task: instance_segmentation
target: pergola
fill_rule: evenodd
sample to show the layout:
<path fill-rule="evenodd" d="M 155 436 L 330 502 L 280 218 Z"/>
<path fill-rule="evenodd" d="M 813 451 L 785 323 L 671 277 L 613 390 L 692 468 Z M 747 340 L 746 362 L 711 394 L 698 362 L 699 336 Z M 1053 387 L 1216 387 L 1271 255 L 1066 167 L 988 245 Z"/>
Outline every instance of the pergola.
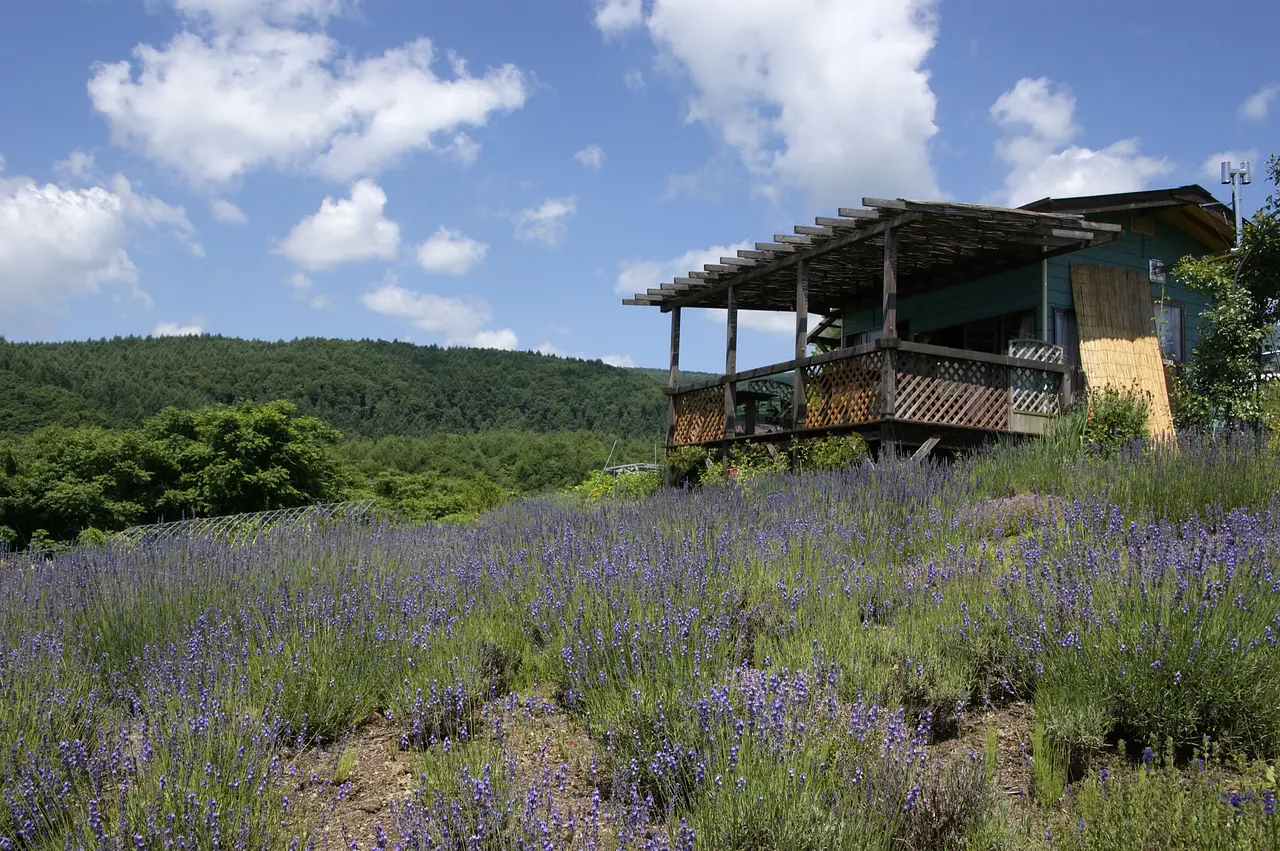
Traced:
<path fill-rule="evenodd" d="M 1060 212 L 1042 212 L 949 202 L 862 198 L 863 208 L 839 208 L 837 218 L 817 217 L 813 225 L 796 225 L 794 234 L 775 234 L 774 241 L 757 243 L 754 250 L 744 250 L 625 300 L 625 305 L 654 306 L 672 314 L 669 389 L 673 425 L 679 372 L 680 311 L 686 307 L 722 308 L 728 310 L 725 374 L 717 383 L 724 385 L 726 433 L 733 424 L 736 407 L 734 381 L 801 366 L 805 361 L 809 312 L 825 313 L 882 295 L 884 356 L 880 414 L 892 418 L 894 410 L 892 350 L 897 346 L 897 297 L 929 291 L 1035 263 L 1055 255 L 1109 242 L 1119 237 L 1123 227 Z M 737 312 L 742 309 L 796 312 L 795 361 L 737 374 Z M 804 369 L 795 369 L 793 409 L 797 429 L 804 421 L 805 389 Z"/>

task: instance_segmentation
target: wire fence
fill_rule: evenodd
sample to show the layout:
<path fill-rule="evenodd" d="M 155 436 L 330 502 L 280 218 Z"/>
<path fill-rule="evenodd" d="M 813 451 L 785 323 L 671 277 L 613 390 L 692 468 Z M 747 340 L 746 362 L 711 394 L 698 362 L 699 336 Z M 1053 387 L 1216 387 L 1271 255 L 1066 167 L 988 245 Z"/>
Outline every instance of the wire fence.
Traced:
<path fill-rule="evenodd" d="M 298 527 L 339 520 L 354 521 L 373 518 L 375 504 L 373 500 L 354 500 L 267 511 L 206 518 L 194 518 L 164 523 L 135 526 L 111 535 L 110 542 L 128 545 L 134 545 L 191 538 L 216 538 L 232 544 L 251 544 L 262 532 L 288 527 Z"/>

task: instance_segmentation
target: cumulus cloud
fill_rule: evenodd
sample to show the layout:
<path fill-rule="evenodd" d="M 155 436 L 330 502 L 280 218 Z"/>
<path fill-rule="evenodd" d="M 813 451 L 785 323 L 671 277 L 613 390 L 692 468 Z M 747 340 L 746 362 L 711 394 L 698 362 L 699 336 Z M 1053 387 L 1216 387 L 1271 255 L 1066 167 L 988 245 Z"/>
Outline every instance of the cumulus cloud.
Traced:
<path fill-rule="evenodd" d="M 524 209 L 515 216 L 516 228 L 516 236 L 523 240 L 540 242 L 549 246 L 556 246 L 567 232 L 568 220 L 576 211 L 576 197 L 570 196 L 559 198 L 547 198 L 538 206 Z"/>
<path fill-rule="evenodd" d="M 204 333 L 204 328 L 198 324 L 193 324 L 183 325 L 173 322 L 163 321 L 156 324 L 152 330 L 151 335 L 155 337 L 176 336 L 197 336 Z"/>
<path fill-rule="evenodd" d="M 597 144 L 591 144 L 575 153 L 574 158 L 582 166 L 591 170 L 598 171 L 603 167 L 606 158 L 603 150 Z"/>
<path fill-rule="evenodd" d="M 277 249 L 300 267 L 314 271 L 327 269 L 339 265 L 374 260 L 391 260 L 396 256 L 400 238 L 399 226 L 382 215 L 387 200 L 385 192 L 372 180 L 359 180 L 352 185 L 349 199 L 324 198 L 318 212 L 301 220 Z"/>
<path fill-rule="evenodd" d="M 243 224 L 247 223 L 247 217 L 241 208 L 232 202 L 222 199 L 216 199 L 211 202 L 211 211 L 214 218 L 219 222 L 231 224 Z"/>
<path fill-rule="evenodd" d="M 1245 100 L 1238 109 L 1238 113 L 1241 118 L 1254 121 L 1265 121 L 1268 117 L 1271 104 L 1280 93 L 1280 83 L 1271 83 L 1264 86 Z"/>
<path fill-rule="evenodd" d="M 537 353 L 564 358 L 575 358 L 585 360 L 592 359 L 581 353 L 571 353 L 547 340 L 533 350 Z M 624 367 L 633 367 L 637 364 L 629 354 L 609 354 L 601 356 L 597 359 L 611 366 Z"/>
<path fill-rule="evenodd" d="M 69 154 L 67 158 L 55 164 L 55 170 L 74 179 L 85 180 L 97 169 L 93 154 L 77 150 Z"/>
<path fill-rule="evenodd" d="M 303 168 L 340 182 L 377 174 L 417 150 L 434 150 L 464 162 L 474 161 L 479 147 L 461 128 L 485 126 L 495 115 L 523 107 L 529 90 L 524 73 L 510 63 L 475 76 L 462 58 L 448 53 L 448 74 L 437 75 L 438 51 L 426 37 L 366 58 L 352 57 L 318 27 L 345 7 L 337 0 L 172 0 L 188 25 L 165 46 L 137 45 L 130 60 L 98 64 L 88 85 L 92 105 L 107 120 L 114 138 L 199 184 L 219 184 L 261 167 Z"/>
<path fill-rule="evenodd" d="M 624 85 L 631 91 L 636 92 L 645 88 L 646 84 L 644 76 L 642 71 L 638 69 L 630 69 L 624 74 L 623 81 Z"/>
<path fill-rule="evenodd" d="M 617 35 L 644 22 L 642 0 L 595 0 L 595 9 L 594 24 L 607 36 Z"/>
<path fill-rule="evenodd" d="M 788 186 L 806 191 L 813 203 L 828 206 L 866 195 L 937 197 L 939 193 L 927 146 L 937 129 L 934 122 L 936 100 L 924 64 L 938 37 L 933 0 L 750 0 L 654 0 L 646 18 L 640 3 L 613 0 L 596 5 L 596 26 L 608 37 L 631 27 L 644 26 L 664 65 L 683 71 L 694 89 L 687 108 L 687 121 L 703 123 L 732 148 L 766 194 Z"/>
<path fill-rule="evenodd" d="M 33 318 L 44 317 L 59 310 L 76 297 L 100 292 L 105 285 L 123 285 L 149 307 L 150 299 L 138 286 L 139 272 L 127 250 L 139 225 L 149 229 L 166 228 L 196 255 L 204 255 L 184 210 L 151 196 L 139 194 L 125 177 L 119 174 L 104 184 L 78 188 L 49 183 L 42 186 L 29 177 L 0 175 L 0 270 L 0 302 L 7 308 L 0 312 L 0 330 L 17 329 Z"/>
<path fill-rule="evenodd" d="M 740 242 L 729 245 L 690 250 L 676 257 L 665 260 L 626 260 L 620 263 L 615 288 L 615 294 L 630 296 L 670 282 L 676 277 L 686 276 L 690 271 L 702 271 L 705 264 L 718 264 L 721 257 L 734 257 L 738 251 L 753 248 L 750 242 Z"/>
<path fill-rule="evenodd" d="M 1006 134 L 996 145 L 997 156 L 1010 168 L 1002 189 L 987 199 L 1011 206 L 1017 206 L 1047 196 L 1063 197 L 1133 191 L 1145 188 L 1152 179 L 1169 174 L 1174 167 L 1167 159 L 1143 155 L 1137 138 L 1121 139 L 1104 148 L 1092 149 L 1071 143 L 1080 131 L 1074 119 L 1075 99 L 1065 86 L 1056 86 L 1044 77 L 1022 79 L 997 99 L 990 109 L 990 116 Z"/>
<path fill-rule="evenodd" d="M 611 366 L 628 368 L 635 367 L 636 363 L 630 355 L 623 355 L 611 354 L 600 357 L 601 361 Z"/>
<path fill-rule="evenodd" d="M 361 303 L 372 312 L 410 322 L 413 326 L 435 335 L 443 336 L 445 345 L 513 349 L 519 344 L 516 334 L 510 329 L 484 329 L 492 318 L 488 303 L 482 300 L 466 300 L 410 290 L 399 285 L 394 276 L 390 276 L 383 284 L 361 296 Z"/>
<path fill-rule="evenodd" d="M 442 226 L 417 248 L 417 262 L 422 269 L 429 273 L 449 275 L 464 275 L 484 261 L 489 246 L 485 243 L 465 236 L 460 230 Z"/>

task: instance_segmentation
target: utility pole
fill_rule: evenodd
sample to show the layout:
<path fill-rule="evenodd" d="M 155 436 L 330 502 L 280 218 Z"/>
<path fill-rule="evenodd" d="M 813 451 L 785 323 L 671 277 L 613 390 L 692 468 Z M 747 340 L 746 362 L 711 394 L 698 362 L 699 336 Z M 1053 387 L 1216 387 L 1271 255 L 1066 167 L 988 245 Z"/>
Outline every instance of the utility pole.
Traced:
<path fill-rule="evenodd" d="M 1251 183 L 1250 162 L 1241 162 L 1238 168 L 1233 167 L 1231 161 L 1222 161 L 1221 166 L 1221 183 L 1225 185 L 1229 183 L 1232 187 L 1232 204 L 1235 216 L 1236 236 L 1236 244 L 1231 253 L 1236 253 L 1241 250 L 1243 242 L 1243 220 L 1242 187 Z"/>

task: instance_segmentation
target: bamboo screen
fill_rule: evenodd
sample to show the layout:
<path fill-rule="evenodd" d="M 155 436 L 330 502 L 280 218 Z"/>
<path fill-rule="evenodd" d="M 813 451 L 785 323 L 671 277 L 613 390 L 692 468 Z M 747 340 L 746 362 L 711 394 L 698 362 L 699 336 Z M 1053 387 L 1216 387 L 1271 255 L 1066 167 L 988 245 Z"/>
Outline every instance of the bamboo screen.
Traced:
<path fill-rule="evenodd" d="M 1153 302 L 1149 278 L 1141 273 L 1109 267 L 1073 264 L 1070 268 L 1080 346 L 1081 365 L 1089 386 L 1136 392 L 1149 400 L 1148 426 L 1153 437 L 1168 438 L 1174 433 L 1162 356 L 1155 328 Z"/>

